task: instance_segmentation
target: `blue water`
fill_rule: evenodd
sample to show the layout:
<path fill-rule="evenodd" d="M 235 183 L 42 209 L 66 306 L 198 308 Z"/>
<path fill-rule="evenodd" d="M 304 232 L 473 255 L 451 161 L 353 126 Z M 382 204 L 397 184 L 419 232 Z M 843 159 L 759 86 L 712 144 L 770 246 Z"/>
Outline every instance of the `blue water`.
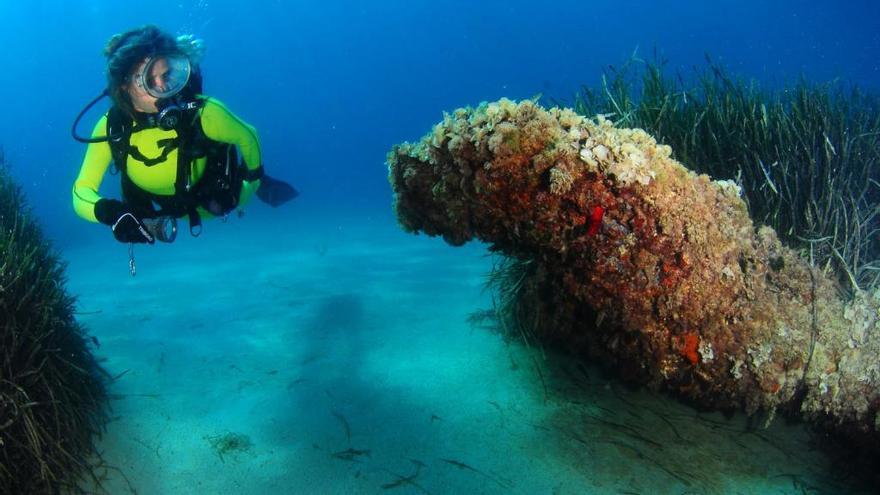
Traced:
<path fill-rule="evenodd" d="M 840 78 L 874 90 L 880 88 L 880 4 L 872 1 L 652 1 L 630 2 L 561 0 L 553 2 L 501 1 L 263 1 L 252 4 L 219 0 L 190 2 L 156 0 L 138 8 L 127 2 L 104 1 L 70 2 L 37 0 L 32 2 L 0 2 L 0 87 L 4 96 L 0 143 L 50 235 L 64 243 L 95 233 L 72 214 L 69 196 L 85 148 L 68 137 L 72 119 L 84 104 L 101 90 L 104 79 L 101 50 L 110 35 L 148 22 L 174 33 L 192 33 L 204 39 L 208 49 L 204 65 L 206 91 L 224 102 L 261 132 L 267 170 L 292 180 L 303 193 L 301 205 L 322 212 L 389 214 L 390 190 L 385 180 L 384 157 L 394 142 L 419 139 L 448 110 L 502 97 L 527 98 L 540 94 L 566 102 L 583 85 L 598 85 L 603 67 L 624 62 L 633 52 L 650 58 L 655 49 L 682 71 L 701 65 L 707 52 L 733 72 L 771 86 L 791 81 L 802 74 L 815 82 Z M 98 116 L 93 114 L 83 125 L 87 131 Z"/>
<path fill-rule="evenodd" d="M 656 51 L 672 68 L 686 74 L 694 67 L 702 67 L 707 53 L 735 74 L 757 80 L 766 88 L 778 87 L 802 77 L 817 82 L 839 79 L 877 93 L 880 88 L 880 2 L 866 1 L 584 1 L 529 2 L 520 0 L 390 1 L 234 1 L 70 2 L 37 0 L 28 2 L 0 1 L 0 83 L 3 95 L 0 146 L 47 234 L 64 252 L 74 256 L 93 246 L 116 247 L 105 227 L 85 223 L 72 212 L 70 192 L 86 147 L 70 138 L 70 125 L 82 106 L 101 91 L 104 83 L 102 47 L 112 34 L 151 22 L 174 34 L 192 33 L 206 41 L 207 53 L 203 65 L 206 90 L 259 130 L 267 172 L 294 183 L 303 195 L 285 210 L 270 210 L 259 204 L 248 233 L 271 235 L 274 221 L 291 228 L 291 208 L 305 231 L 320 222 L 328 232 L 369 231 L 368 225 L 381 225 L 385 233 L 394 221 L 384 159 L 394 143 L 418 140 L 447 111 L 486 100 L 530 98 L 540 94 L 549 101 L 571 101 L 580 87 L 600 85 L 602 70 L 636 56 L 650 59 Z M 320 258 L 341 248 L 331 236 L 304 232 L 300 238 L 319 239 L 298 248 Z M 102 276 L 125 276 L 125 253 L 117 249 L 113 267 L 100 266 Z M 211 243 L 210 237 L 179 246 L 191 269 L 201 260 L 193 242 Z M 112 329 L 115 323 L 105 307 L 102 316 L 88 320 L 98 328 Z M 99 291 L 94 281 L 73 280 L 73 289 Z M 95 271 L 75 258 L 73 273 L 85 277 Z M 438 285 L 410 283 L 428 299 Z M 143 257 L 146 273 L 162 276 L 151 257 Z M 87 132 L 100 114 L 96 111 L 87 116 L 79 131 Z M 109 177 L 104 185 L 112 196 L 117 179 Z M 329 300 L 339 297 L 334 287 L 323 292 Z M 386 321 L 394 311 L 391 304 L 382 314 Z M 469 274 L 477 278 L 485 267 L 481 265 Z M 84 295 L 85 303 L 107 302 Z M 473 308 L 462 308 L 458 322 Z M 126 357 L 113 362 L 124 369 Z"/>

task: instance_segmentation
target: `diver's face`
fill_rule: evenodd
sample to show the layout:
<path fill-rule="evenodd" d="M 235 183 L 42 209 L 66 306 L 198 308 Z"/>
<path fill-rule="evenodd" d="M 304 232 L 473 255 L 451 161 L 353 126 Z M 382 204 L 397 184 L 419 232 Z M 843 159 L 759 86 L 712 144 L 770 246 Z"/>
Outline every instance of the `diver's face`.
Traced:
<path fill-rule="evenodd" d="M 147 81 L 143 81 L 139 76 L 143 71 L 149 59 L 145 59 L 135 66 L 128 78 L 129 82 L 125 88 L 131 99 L 133 107 L 139 112 L 148 113 L 156 113 L 158 110 L 156 103 L 158 99 L 148 93 L 144 87 L 144 82 L 160 91 L 164 91 L 165 80 L 165 76 L 168 71 L 168 65 L 166 59 L 159 59 L 153 62 L 150 67 L 150 73 L 146 75 Z"/>

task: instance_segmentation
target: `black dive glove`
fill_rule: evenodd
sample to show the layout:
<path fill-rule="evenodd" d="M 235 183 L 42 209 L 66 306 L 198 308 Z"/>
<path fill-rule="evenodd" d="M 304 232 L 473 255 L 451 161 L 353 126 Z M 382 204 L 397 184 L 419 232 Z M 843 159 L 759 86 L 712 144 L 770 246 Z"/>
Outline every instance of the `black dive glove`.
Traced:
<path fill-rule="evenodd" d="M 121 201 L 113 199 L 100 199 L 95 205 L 94 213 L 97 220 L 102 223 L 111 227 L 114 236 L 119 242 L 128 243 L 146 243 L 153 244 L 155 241 L 154 237 L 149 231 L 142 221 L 135 216 Z"/>

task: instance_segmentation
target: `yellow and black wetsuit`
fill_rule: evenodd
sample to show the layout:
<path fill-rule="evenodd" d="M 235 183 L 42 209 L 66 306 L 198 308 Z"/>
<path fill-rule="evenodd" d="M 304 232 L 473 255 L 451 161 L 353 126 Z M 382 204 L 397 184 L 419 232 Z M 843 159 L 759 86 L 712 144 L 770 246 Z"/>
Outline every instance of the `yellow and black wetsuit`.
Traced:
<path fill-rule="evenodd" d="M 168 142 L 177 138 L 177 131 L 153 127 L 132 131 L 128 147 L 138 150 L 140 155 L 149 159 L 160 157 L 165 153 L 165 159 L 153 164 L 148 164 L 129 154 L 124 165 L 119 167 L 134 186 L 152 196 L 160 198 L 172 198 L 175 194 L 175 184 L 178 172 L 178 150 L 165 151 Z M 199 97 L 201 104 L 196 125 L 200 125 L 203 135 L 211 141 L 236 145 L 249 171 L 256 171 L 261 166 L 261 154 L 259 141 L 255 128 L 240 119 L 218 100 L 208 97 Z M 113 157 L 110 145 L 106 141 L 89 144 L 80 171 L 73 188 L 73 208 L 79 216 L 96 223 L 95 205 L 101 198 L 98 191 Z M 197 185 L 205 170 L 206 158 L 200 157 L 193 160 L 190 171 L 191 182 Z M 243 205 L 259 187 L 260 180 L 249 181 L 244 180 L 239 198 L 239 205 Z M 93 129 L 92 137 L 106 136 L 108 115 L 104 115 Z M 197 210 L 200 216 L 211 216 L 200 206 Z"/>

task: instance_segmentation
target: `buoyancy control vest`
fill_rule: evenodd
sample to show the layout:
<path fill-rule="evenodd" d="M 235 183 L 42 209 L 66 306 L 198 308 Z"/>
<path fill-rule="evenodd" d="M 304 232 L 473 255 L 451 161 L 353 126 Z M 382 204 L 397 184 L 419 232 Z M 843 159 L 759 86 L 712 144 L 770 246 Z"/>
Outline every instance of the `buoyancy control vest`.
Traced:
<path fill-rule="evenodd" d="M 131 134 L 141 130 L 157 126 L 154 115 L 139 114 L 134 120 L 124 111 L 116 106 L 110 108 L 107 118 L 107 135 L 114 165 L 121 177 L 123 199 L 136 215 L 142 218 L 153 218 L 161 216 L 188 217 L 192 235 L 200 233 L 201 220 L 198 210 L 199 206 L 214 216 L 225 216 L 238 206 L 244 180 L 253 181 L 260 178 L 263 169 L 249 170 L 242 161 L 235 145 L 212 140 L 205 135 L 200 120 L 200 111 L 206 98 L 200 95 L 202 78 L 197 77 L 171 101 L 160 101 L 158 105 L 177 105 L 181 111 L 174 128 L 177 136 L 157 144 L 164 150 L 158 157 L 148 158 L 130 143 Z M 177 149 L 176 176 L 173 195 L 169 196 L 155 194 L 139 188 L 126 173 L 127 158 L 131 156 L 149 167 L 165 161 L 171 152 Z M 194 161 L 205 157 L 204 172 L 197 182 L 193 182 L 192 172 Z"/>

